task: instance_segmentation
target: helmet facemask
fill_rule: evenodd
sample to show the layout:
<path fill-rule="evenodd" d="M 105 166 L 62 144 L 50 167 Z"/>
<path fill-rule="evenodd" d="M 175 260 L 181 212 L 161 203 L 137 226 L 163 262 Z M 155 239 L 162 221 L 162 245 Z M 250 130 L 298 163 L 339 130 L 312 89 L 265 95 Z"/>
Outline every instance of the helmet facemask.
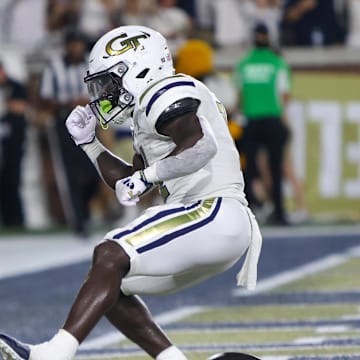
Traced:
<path fill-rule="evenodd" d="M 119 63 L 106 70 L 91 75 L 87 75 L 84 80 L 87 85 L 90 98 L 90 107 L 99 120 L 102 127 L 107 128 L 110 121 L 120 124 L 126 121 L 130 117 L 131 117 L 134 105 L 134 96 L 123 87 L 123 78 L 128 69 L 127 65 L 123 62 L 119 62 Z"/>

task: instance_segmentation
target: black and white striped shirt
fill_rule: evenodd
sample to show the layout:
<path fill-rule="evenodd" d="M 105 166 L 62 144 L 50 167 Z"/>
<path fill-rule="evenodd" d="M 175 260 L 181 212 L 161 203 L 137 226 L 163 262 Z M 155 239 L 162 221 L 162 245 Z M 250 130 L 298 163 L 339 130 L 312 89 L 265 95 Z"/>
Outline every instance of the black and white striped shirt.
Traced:
<path fill-rule="evenodd" d="M 68 103 L 79 97 L 87 97 L 88 95 L 86 86 L 83 80 L 89 65 L 86 58 L 82 63 L 72 64 L 67 61 L 65 57 L 56 57 L 51 60 L 43 73 L 40 92 L 43 99 L 55 100 L 61 103 Z"/>

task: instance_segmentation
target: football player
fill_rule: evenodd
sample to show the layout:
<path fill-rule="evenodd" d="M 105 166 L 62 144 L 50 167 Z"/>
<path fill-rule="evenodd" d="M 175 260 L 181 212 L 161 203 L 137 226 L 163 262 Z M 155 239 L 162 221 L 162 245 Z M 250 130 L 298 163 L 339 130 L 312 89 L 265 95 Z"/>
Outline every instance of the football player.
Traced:
<path fill-rule="evenodd" d="M 234 265 L 247 250 L 247 256 L 238 277 L 238 284 L 251 288 L 255 286 L 257 272 L 256 268 L 261 246 L 261 236 L 256 220 L 247 205 L 243 190 L 244 186 L 238 153 L 228 131 L 226 114 L 221 103 L 202 83 L 189 76 L 174 73 L 172 60 L 165 38 L 151 29 L 139 26 L 124 26 L 110 31 L 98 40 L 90 54 L 88 74 L 85 78 L 91 99 L 89 106 L 75 108 L 66 120 L 66 126 L 75 143 L 83 149 L 108 185 L 113 188 L 120 203 L 126 206 L 135 205 L 143 194 L 153 187 L 159 187 L 166 204 L 149 208 L 138 218 L 126 226 L 109 232 L 94 250 L 92 266 L 86 280 L 80 290 L 62 329 L 49 341 L 36 345 L 25 345 L 6 335 L 0 335 L 0 353 L 8 360 L 71 360 L 78 347 L 102 316 L 106 316 L 114 326 L 151 356 L 159 360 L 186 359 L 185 355 L 173 344 L 152 318 L 149 311 L 137 295 L 170 293 L 199 282 Z M 130 118 L 133 120 L 134 166 L 130 165 L 108 151 L 95 136 L 96 120 L 105 128 L 111 121 L 120 123 Z"/>

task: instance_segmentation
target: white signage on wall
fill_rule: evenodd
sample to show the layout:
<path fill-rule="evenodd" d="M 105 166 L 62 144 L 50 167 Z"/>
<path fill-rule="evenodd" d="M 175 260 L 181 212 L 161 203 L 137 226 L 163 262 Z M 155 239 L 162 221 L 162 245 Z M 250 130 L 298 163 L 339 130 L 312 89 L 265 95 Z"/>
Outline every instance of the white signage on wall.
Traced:
<path fill-rule="evenodd" d="M 351 199 L 360 198 L 360 102 L 349 102 L 344 104 L 336 101 L 315 101 L 303 102 L 295 101 L 290 104 L 288 111 L 289 120 L 292 127 L 292 148 L 294 168 L 298 177 L 304 180 L 308 175 L 306 172 L 306 160 L 313 156 L 318 159 L 318 164 L 316 177 L 318 181 L 317 185 L 318 187 L 317 191 L 320 196 L 325 199 L 334 199 L 340 197 L 345 197 Z M 308 144 L 307 131 L 307 123 L 315 123 L 319 125 L 319 131 L 318 146 L 312 146 L 312 144 Z M 350 142 L 344 138 L 344 124 L 347 122 L 353 124 L 357 124 L 357 141 Z M 357 177 L 349 178 L 344 175 L 344 162 L 357 167 Z M 315 154 L 307 153 L 314 150 L 319 148 L 319 153 Z"/>

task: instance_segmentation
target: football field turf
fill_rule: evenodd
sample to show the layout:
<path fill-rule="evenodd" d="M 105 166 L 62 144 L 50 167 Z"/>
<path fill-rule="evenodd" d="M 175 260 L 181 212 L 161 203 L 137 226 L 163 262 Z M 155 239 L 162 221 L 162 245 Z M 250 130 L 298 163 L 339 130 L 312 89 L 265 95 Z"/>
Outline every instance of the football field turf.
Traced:
<path fill-rule="evenodd" d="M 356 256 L 340 265 L 277 288 L 257 297 L 257 305 L 204 307 L 196 313 L 165 327 L 172 340 L 182 348 L 190 359 L 204 359 L 214 353 L 226 351 L 236 351 L 250 353 L 265 359 L 360 359 L 360 276 L 353 276 L 360 271 L 360 258 Z M 146 359 L 134 344 L 125 339 L 98 351 L 98 357 L 93 353 L 92 359 L 114 359 L 121 356 L 127 359 Z M 262 295 L 264 299 L 264 304 L 260 301 Z M 81 356 L 85 359 L 90 357 Z"/>
<path fill-rule="evenodd" d="M 253 354 L 267 360 L 307 359 L 332 360 L 360 360 L 360 228 L 343 231 L 338 229 L 308 230 L 295 229 L 264 232 L 264 244 L 259 266 L 259 280 L 257 290 L 253 292 L 242 291 L 235 287 L 235 277 L 240 265 L 202 284 L 174 295 L 159 297 L 144 297 L 152 312 L 173 341 L 183 350 L 190 359 L 204 359 L 218 352 L 235 351 Z M 61 326 L 71 303 L 89 267 L 92 244 L 72 244 L 70 240 L 59 238 L 50 243 L 47 235 L 46 241 L 28 238 L 12 241 L 12 253 L 6 254 L 5 241 L 0 240 L 0 271 L 6 257 L 15 256 L 17 246 L 28 249 L 17 265 L 13 257 L 6 266 L 23 269 L 0 276 L 0 329 L 26 342 L 35 343 L 46 340 Z M 89 338 L 80 348 L 76 359 L 112 360 L 121 358 L 133 360 L 149 358 L 136 345 L 125 339 L 106 322 L 102 320 L 94 330 Z M 34 260 L 34 253 L 45 260 L 48 251 L 56 254 L 58 258 L 54 266 L 42 266 Z M 26 266 L 26 253 L 34 263 L 33 270 Z M 72 258 L 65 261 L 70 249 Z M 64 252 L 64 260 L 59 261 Z"/>

